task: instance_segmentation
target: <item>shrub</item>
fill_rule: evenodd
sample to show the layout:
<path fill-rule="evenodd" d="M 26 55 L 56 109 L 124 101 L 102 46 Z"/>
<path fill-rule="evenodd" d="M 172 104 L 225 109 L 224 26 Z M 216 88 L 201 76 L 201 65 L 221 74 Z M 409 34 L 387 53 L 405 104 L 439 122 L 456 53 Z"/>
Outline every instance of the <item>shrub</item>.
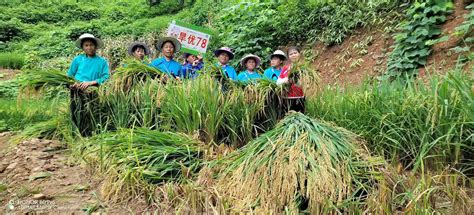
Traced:
<path fill-rule="evenodd" d="M 23 39 L 27 38 L 28 35 L 26 34 L 22 24 L 19 20 L 14 18 L 8 21 L 0 21 L 0 42 L 9 42 L 18 39 Z"/>

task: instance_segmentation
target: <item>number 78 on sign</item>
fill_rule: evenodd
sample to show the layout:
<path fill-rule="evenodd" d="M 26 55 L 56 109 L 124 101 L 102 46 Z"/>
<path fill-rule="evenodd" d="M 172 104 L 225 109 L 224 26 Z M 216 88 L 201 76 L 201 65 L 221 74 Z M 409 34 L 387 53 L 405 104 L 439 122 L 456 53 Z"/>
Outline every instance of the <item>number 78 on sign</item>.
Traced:
<path fill-rule="evenodd" d="M 175 38 L 182 43 L 182 49 L 184 52 L 196 55 L 205 55 L 207 48 L 209 44 L 211 31 L 207 29 L 200 27 L 177 21 L 172 21 L 169 26 L 168 31 L 168 36 Z"/>

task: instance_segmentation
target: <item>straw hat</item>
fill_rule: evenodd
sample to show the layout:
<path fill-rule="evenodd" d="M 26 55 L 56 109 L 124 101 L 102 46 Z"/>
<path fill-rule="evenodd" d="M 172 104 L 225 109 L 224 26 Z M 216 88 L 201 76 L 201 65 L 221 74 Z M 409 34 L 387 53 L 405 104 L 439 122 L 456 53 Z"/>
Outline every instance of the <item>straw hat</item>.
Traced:
<path fill-rule="evenodd" d="M 215 56 L 217 57 L 223 52 L 225 52 L 229 54 L 229 58 L 231 61 L 234 57 L 235 56 L 231 48 L 227 47 L 222 47 L 214 51 Z"/>
<path fill-rule="evenodd" d="M 172 37 L 163 37 L 159 39 L 155 46 L 158 51 L 162 52 L 162 47 L 165 42 L 169 42 L 173 43 L 175 49 L 174 51 L 175 53 L 179 52 L 181 48 L 181 44 L 176 38 Z"/>
<path fill-rule="evenodd" d="M 97 45 L 97 48 L 102 48 L 103 46 L 103 42 L 99 39 L 94 36 L 94 35 L 87 33 L 80 35 L 79 39 L 77 39 L 75 43 L 76 47 L 83 49 L 82 48 L 82 41 L 85 39 L 91 39 L 95 41 Z"/>
<path fill-rule="evenodd" d="M 240 62 L 242 66 L 246 67 L 245 66 L 245 62 L 246 63 L 248 59 L 254 59 L 256 62 L 256 68 L 258 68 L 260 64 L 261 60 L 258 56 L 252 54 L 248 54 L 246 55 L 242 58 Z"/>
<path fill-rule="evenodd" d="M 141 42 L 134 42 L 130 44 L 128 48 L 128 53 L 129 55 L 133 55 L 133 49 L 138 46 L 139 47 L 143 47 L 144 49 L 145 55 L 149 55 L 150 54 L 150 50 L 148 46 L 145 43 Z"/>
<path fill-rule="evenodd" d="M 283 61 L 287 59 L 287 57 L 285 53 L 284 52 L 280 50 L 276 50 L 270 57 L 270 59 L 274 57 L 274 56 L 281 57 L 279 58 Z"/>

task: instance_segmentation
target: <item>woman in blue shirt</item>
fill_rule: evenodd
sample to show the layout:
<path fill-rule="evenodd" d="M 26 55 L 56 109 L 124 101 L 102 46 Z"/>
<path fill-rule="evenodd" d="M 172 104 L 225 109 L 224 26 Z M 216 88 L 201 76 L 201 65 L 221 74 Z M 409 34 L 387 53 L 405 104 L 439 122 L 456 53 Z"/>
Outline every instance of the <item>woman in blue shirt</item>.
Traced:
<path fill-rule="evenodd" d="M 271 61 L 270 62 L 271 67 L 265 70 L 264 73 L 264 77 L 275 82 L 276 82 L 279 76 L 280 76 L 281 70 L 282 69 L 281 65 L 286 59 L 287 58 L 285 53 L 284 52 L 280 50 L 276 50 L 270 57 Z"/>
<path fill-rule="evenodd" d="M 91 86 L 97 86 L 103 84 L 109 77 L 109 70 L 107 61 L 96 54 L 96 50 L 102 47 L 103 45 L 102 41 L 91 34 L 86 33 L 80 36 L 76 43 L 76 47 L 83 49 L 84 53 L 74 58 L 70 67 L 67 73 L 68 76 L 72 77 L 78 82 L 70 86 L 71 93 L 70 108 L 73 123 L 74 123 L 79 130 L 82 136 L 91 136 L 93 129 L 93 120 L 94 118 L 93 113 L 95 113 L 94 106 L 97 93 L 85 91 Z"/>
<path fill-rule="evenodd" d="M 180 64 L 174 60 L 174 54 L 178 52 L 181 48 L 181 44 L 176 38 L 170 37 L 164 37 L 159 40 L 156 45 L 157 50 L 163 54 L 163 57 L 155 59 L 151 63 L 151 65 L 161 71 L 178 79 L 180 78 L 184 78 L 184 76 L 181 72 L 182 69 Z"/>
<path fill-rule="evenodd" d="M 79 55 L 73 59 L 72 63 L 67 73 L 68 76 L 73 78 L 79 82 L 70 87 L 82 90 L 86 89 L 90 86 L 99 85 L 105 82 L 109 77 L 109 70 L 107 61 L 103 58 L 97 55 L 96 54 L 97 49 L 102 47 L 103 45 L 102 41 L 95 37 L 91 34 L 83 34 L 76 42 L 76 47 L 83 49 L 84 53 Z"/>
<path fill-rule="evenodd" d="M 222 47 L 214 51 L 215 56 L 219 59 L 218 60 L 217 66 L 221 67 L 228 78 L 232 80 L 237 80 L 237 75 L 236 71 L 232 66 L 228 65 L 229 61 L 233 59 L 234 58 L 234 54 L 231 48 L 227 47 Z"/>
<path fill-rule="evenodd" d="M 259 57 L 255 55 L 251 54 L 248 54 L 241 59 L 241 65 L 246 68 L 246 70 L 239 73 L 237 80 L 244 83 L 255 82 L 257 80 L 262 78 L 262 76 L 254 70 L 259 66 L 261 61 Z"/>

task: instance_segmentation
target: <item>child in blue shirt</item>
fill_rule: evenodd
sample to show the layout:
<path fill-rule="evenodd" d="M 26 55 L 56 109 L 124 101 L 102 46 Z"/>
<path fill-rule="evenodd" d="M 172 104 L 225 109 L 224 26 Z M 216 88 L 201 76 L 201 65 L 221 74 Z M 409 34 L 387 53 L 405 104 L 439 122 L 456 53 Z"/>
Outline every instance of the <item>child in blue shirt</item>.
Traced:
<path fill-rule="evenodd" d="M 176 39 L 172 37 L 164 37 L 159 40 L 156 45 L 157 50 L 163 54 L 163 57 L 155 59 L 151 63 L 152 66 L 165 73 L 172 76 L 177 79 L 184 78 L 183 74 L 181 72 L 182 69 L 179 63 L 173 59 L 175 53 L 179 52 L 181 47 L 181 43 Z"/>
<path fill-rule="evenodd" d="M 199 75 L 198 72 L 200 70 L 203 68 L 202 56 L 197 56 L 192 54 L 186 53 L 184 53 L 183 56 L 185 58 L 185 62 L 182 66 L 182 70 L 181 72 L 185 78 L 194 79 Z"/>
<path fill-rule="evenodd" d="M 237 75 L 236 71 L 232 66 L 228 65 L 229 61 L 233 59 L 234 58 L 234 54 L 231 48 L 227 47 L 222 47 L 214 51 L 215 56 L 219 59 L 218 60 L 217 66 L 221 67 L 228 78 L 232 80 L 237 80 Z"/>
<path fill-rule="evenodd" d="M 287 58 L 285 53 L 284 52 L 280 50 L 276 50 L 270 57 L 271 58 L 270 65 L 272 66 L 264 71 L 264 78 L 274 81 L 275 83 L 280 75 L 281 71 L 282 68 L 281 65 L 286 59 Z"/>
<path fill-rule="evenodd" d="M 241 65 L 246 68 L 246 70 L 239 73 L 237 80 L 243 83 L 247 83 L 251 82 L 255 83 L 257 80 L 262 78 L 263 77 L 254 70 L 259 66 L 261 61 L 259 57 L 255 55 L 249 54 L 248 54 L 241 59 Z"/>

